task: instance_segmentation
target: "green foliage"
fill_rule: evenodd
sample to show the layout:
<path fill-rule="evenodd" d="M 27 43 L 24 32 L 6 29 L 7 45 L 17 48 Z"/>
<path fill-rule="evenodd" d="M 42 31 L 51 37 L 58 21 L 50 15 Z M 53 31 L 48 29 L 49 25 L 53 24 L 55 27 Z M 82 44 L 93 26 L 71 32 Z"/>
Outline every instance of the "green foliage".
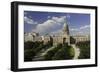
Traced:
<path fill-rule="evenodd" d="M 52 60 L 52 56 L 53 56 L 55 52 L 53 51 L 48 51 L 46 55 L 44 56 L 45 60 Z"/>
<path fill-rule="evenodd" d="M 90 58 L 90 42 L 80 42 L 82 43 L 77 43 L 77 45 L 80 49 L 80 54 L 79 59 L 86 59 Z"/>
<path fill-rule="evenodd" d="M 24 45 L 24 61 L 32 61 L 32 60 L 38 51 L 42 49 L 42 44 L 43 46 L 42 42 L 35 42 L 27 41 L 29 42 L 25 42 Z"/>
<path fill-rule="evenodd" d="M 69 53 L 71 54 L 69 54 L 71 58 L 73 58 L 75 54 L 74 48 L 71 47 L 69 50 Z"/>
<path fill-rule="evenodd" d="M 33 42 L 27 41 L 29 42 L 25 42 L 24 45 L 24 57 L 25 61 L 32 61 L 32 60 L 36 54 L 40 52 L 42 49 L 46 49 L 50 47 L 51 46 L 51 42 L 48 42 L 48 43 L 44 45 L 43 42 L 35 41 L 37 42 Z"/>
<path fill-rule="evenodd" d="M 27 50 L 25 50 L 24 53 L 24 61 L 32 61 L 32 58 L 35 56 L 35 52 L 31 49 Z"/>
<path fill-rule="evenodd" d="M 74 57 L 74 50 L 70 45 L 69 47 L 67 43 L 63 43 L 65 44 L 59 44 L 57 45 L 46 53 L 43 57 L 44 57 L 44 60 L 58 60 L 71 59 Z M 50 41 L 48 43 L 44 45 L 43 42 L 25 42 L 24 45 L 25 43 L 24 49 L 25 47 L 24 56 L 24 60 L 27 61 L 33 61 L 31 60 L 35 58 L 33 57 L 37 55 L 35 54 L 39 54 L 41 51 L 41 50 L 45 49 L 43 50 L 51 49 L 49 48 L 53 46 L 52 42 L 53 43 L 54 42 Z"/>
<path fill-rule="evenodd" d="M 66 59 L 66 54 L 64 49 L 61 49 L 56 53 L 55 54 L 52 58 L 54 60 L 61 60 Z"/>
<path fill-rule="evenodd" d="M 71 59 L 74 57 L 74 50 L 71 46 L 67 46 L 69 45 L 65 43 L 64 45 L 60 44 L 59 44 L 54 48 L 46 53 L 45 58 L 45 60 L 58 60 Z"/>
<path fill-rule="evenodd" d="M 70 44 L 74 44 L 76 40 L 71 36 L 70 39 Z"/>
<path fill-rule="evenodd" d="M 69 47 L 66 43 L 62 48 L 57 51 L 57 54 L 56 52 L 52 59 L 55 60 L 61 60 L 68 59 L 72 59 L 74 55 L 74 50 L 70 45 Z"/>
<path fill-rule="evenodd" d="M 60 48 L 58 49 L 62 48 L 63 45 L 61 44 L 57 44 L 56 48 Z"/>
<path fill-rule="evenodd" d="M 46 60 L 52 60 L 52 58 L 57 51 L 62 47 L 62 44 L 59 44 L 51 50 L 47 52 L 48 53 L 44 56 Z"/>
<path fill-rule="evenodd" d="M 26 42 L 24 42 L 24 49 L 32 49 L 34 45 L 34 43 L 30 41 Z"/>

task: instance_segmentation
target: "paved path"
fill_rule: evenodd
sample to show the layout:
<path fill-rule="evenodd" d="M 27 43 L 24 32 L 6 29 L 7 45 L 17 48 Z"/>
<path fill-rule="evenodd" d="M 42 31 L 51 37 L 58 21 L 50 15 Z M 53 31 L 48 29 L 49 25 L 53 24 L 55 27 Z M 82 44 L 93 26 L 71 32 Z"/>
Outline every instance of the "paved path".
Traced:
<path fill-rule="evenodd" d="M 47 52 L 53 49 L 54 49 L 55 46 L 51 46 L 53 47 L 48 48 L 45 52 L 41 53 L 41 56 L 43 56 L 47 54 Z"/>
<path fill-rule="evenodd" d="M 78 47 L 77 48 L 75 44 L 70 45 L 74 48 L 75 54 L 73 59 L 78 59 L 78 58 L 80 54 L 80 49 Z"/>
<path fill-rule="evenodd" d="M 55 46 L 53 46 L 51 47 L 46 50 L 42 49 L 33 59 L 34 61 L 43 60 L 44 60 L 44 55 L 46 55 L 48 51 L 52 50 Z"/>

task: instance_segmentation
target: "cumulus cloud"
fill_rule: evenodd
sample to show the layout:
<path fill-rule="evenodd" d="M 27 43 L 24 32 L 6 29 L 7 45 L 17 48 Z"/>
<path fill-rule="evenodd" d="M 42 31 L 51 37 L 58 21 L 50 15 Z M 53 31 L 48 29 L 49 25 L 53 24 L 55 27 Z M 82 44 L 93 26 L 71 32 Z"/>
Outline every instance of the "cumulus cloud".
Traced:
<path fill-rule="evenodd" d="M 62 29 L 59 29 L 59 30 L 51 32 L 50 35 L 62 35 L 61 32 L 62 34 Z"/>
<path fill-rule="evenodd" d="M 91 25 L 86 25 L 82 26 L 78 28 L 70 28 L 71 31 L 76 31 L 85 30 L 91 27 L 89 26 Z"/>
<path fill-rule="evenodd" d="M 78 31 L 80 29 L 76 28 L 71 28 L 70 31 Z"/>
<path fill-rule="evenodd" d="M 62 24 L 65 22 L 66 18 L 66 16 L 63 16 L 59 17 L 51 17 L 51 19 L 49 19 L 42 23 L 37 25 L 35 30 L 34 28 L 33 31 L 41 33 L 48 33 L 55 32 L 52 30 L 55 30 L 57 28 L 61 28 Z M 56 31 L 58 31 L 57 29 Z"/>
<path fill-rule="evenodd" d="M 87 25 L 80 27 L 80 29 L 85 29 L 90 28 L 90 25 Z"/>
<path fill-rule="evenodd" d="M 26 16 L 24 16 L 24 22 L 28 24 L 33 24 L 33 25 L 38 23 L 36 22 L 32 19 Z"/>
<path fill-rule="evenodd" d="M 71 34 L 75 34 L 74 35 L 78 34 L 79 36 L 79 34 L 83 35 L 84 34 L 85 35 L 90 33 L 90 25 L 86 25 L 82 26 L 78 28 L 70 28 L 70 30 Z"/>
<path fill-rule="evenodd" d="M 47 17 L 48 19 L 52 17 L 50 16 Z"/>
<path fill-rule="evenodd" d="M 56 22 L 60 23 L 64 23 L 66 20 L 66 16 L 62 16 L 60 17 L 52 17 L 52 21 L 53 20 Z"/>
<path fill-rule="evenodd" d="M 56 22 L 52 20 L 48 20 L 43 23 L 41 24 L 38 24 L 35 30 L 36 31 L 41 33 L 45 32 L 43 33 L 48 32 L 51 30 L 56 26 Z"/>

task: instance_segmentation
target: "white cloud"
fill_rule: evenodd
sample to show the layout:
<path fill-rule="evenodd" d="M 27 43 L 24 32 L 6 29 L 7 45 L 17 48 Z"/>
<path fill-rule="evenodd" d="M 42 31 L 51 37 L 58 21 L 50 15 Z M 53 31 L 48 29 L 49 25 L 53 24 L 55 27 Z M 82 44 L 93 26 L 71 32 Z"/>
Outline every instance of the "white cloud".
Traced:
<path fill-rule="evenodd" d="M 70 15 L 68 14 L 67 13 L 67 18 L 70 19 Z"/>
<path fill-rule="evenodd" d="M 48 32 L 55 27 L 53 26 L 56 26 L 56 22 L 52 20 L 48 20 L 43 23 L 42 24 L 38 24 L 35 30 L 36 31 L 41 33 L 46 32 Z"/>
<path fill-rule="evenodd" d="M 65 22 L 66 18 L 65 16 L 60 16 L 62 17 L 51 17 L 51 19 L 49 19 L 42 23 L 37 25 L 36 27 L 37 28 L 33 30 L 33 31 L 41 33 L 50 33 L 54 31 L 52 30 L 56 30 L 54 29 L 61 27 L 64 22 Z"/>
<path fill-rule="evenodd" d="M 91 25 L 86 25 L 82 26 L 78 28 L 70 28 L 71 31 L 78 31 L 85 30 L 91 27 L 89 26 Z"/>
<path fill-rule="evenodd" d="M 56 17 L 55 16 L 53 17 L 49 16 L 51 17 L 47 16 L 50 18 L 44 22 L 40 24 L 37 24 L 35 29 L 34 29 L 31 31 L 37 32 L 41 34 L 48 34 L 46 33 L 53 34 L 57 34 L 61 33 L 61 30 L 63 29 L 58 29 L 56 28 L 61 28 L 62 27 L 64 22 L 66 22 L 66 18 L 68 18 L 66 16 Z M 90 31 L 89 27 L 90 29 L 90 25 L 85 25 L 77 28 L 69 28 L 69 31 L 73 34 L 83 34 L 91 32 Z M 32 24 L 30 23 L 35 23 L 32 19 L 28 20 L 27 18 L 25 19 L 29 22 L 28 23 Z M 57 29 L 57 30 L 56 31 L 56 29 Z"/>
<path fill-rule="evenodd" d="M 60 23 L 64 23 L 66 20 L 66 16 L 63 16 L 59 17 L 52 17 L 52 21 L 53 20 Z"/>
<path fill-rule="evenodd" d="M 82 29 L 90 28 L 90 25 L 86 25 L 81 27 L 79 28 Z"/>
<path fill-rule="evenodd" d="M 59 30 L 51 32 L 50 35 L 62 35 L 61 32 L 62 34 L 62 29 L 59 29 Z"/>
<path fill-rule="evenodd" d="M 79 34 L 83 35 L 84 34 L 85 35 L 90 33 L 90 25 L 86 25 L 82 26 L 78 28 L 70 28 L 70 30 L 71 34 L 75 34 L 74 35 L 78 34 L 79 36 Z"/>
<path fill-rule="evenodd" d="M 76 28 L 72 28 L 68 30 L 72 31 L 78 31 L 80 29 Z"/>
<path fill-rule="evenodd" d="M 24 16 L 24 19 L 25 23 L 30 24 L 36 24 L 38 23 L 33 20 L 33 19 L 26 17 L 28 16 Z"/>
<path fill-rule="evenodd" d="M 48 19 L 52 17 L 50 16 L 47 17 Z"/>

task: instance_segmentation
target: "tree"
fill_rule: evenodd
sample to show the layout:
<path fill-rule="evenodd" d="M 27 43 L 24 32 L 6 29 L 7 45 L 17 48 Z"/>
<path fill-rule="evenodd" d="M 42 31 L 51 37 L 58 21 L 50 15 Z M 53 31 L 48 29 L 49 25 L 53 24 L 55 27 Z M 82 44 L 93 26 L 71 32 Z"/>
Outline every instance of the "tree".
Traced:
<path fill-rule="evenodd" d="M 60 48 L 54 47 L 53 49 L 47 52 L 44 56 L 46 60 L 52 60 L 52 58 L 54 55 L 59 49 Z"/>
<path fill-rule="evenodd" d="M 25 50 L 24 53 L 24 61 L 32 61 L 33 57 L 35 56 L 35 52 L 31 49 L 27 50 Z"/>
<path fill-rule="evenodd" d="M 86 59 L 90 58 L 90 42 L 88 41 L 84 42 L 80 42 L 76 44 L 80 49 L 80 54 L 79 59 Z"/>
<path fill-rule="evenodd" d="M 55 60 L 61 60 L 68 59 L 72 59 L 74 55 L 74 50 L 71 46 L 65 45 L 63 47 L 62 45 L 62 49 L 61 47 L 55 54 L 52 59 Z"/>
<path fill-rule="evenodd" d="M 24 49 L 32 49 L 34 45 L 34 42 L 28 41 L 26 42 L 24 42 Z"/>

